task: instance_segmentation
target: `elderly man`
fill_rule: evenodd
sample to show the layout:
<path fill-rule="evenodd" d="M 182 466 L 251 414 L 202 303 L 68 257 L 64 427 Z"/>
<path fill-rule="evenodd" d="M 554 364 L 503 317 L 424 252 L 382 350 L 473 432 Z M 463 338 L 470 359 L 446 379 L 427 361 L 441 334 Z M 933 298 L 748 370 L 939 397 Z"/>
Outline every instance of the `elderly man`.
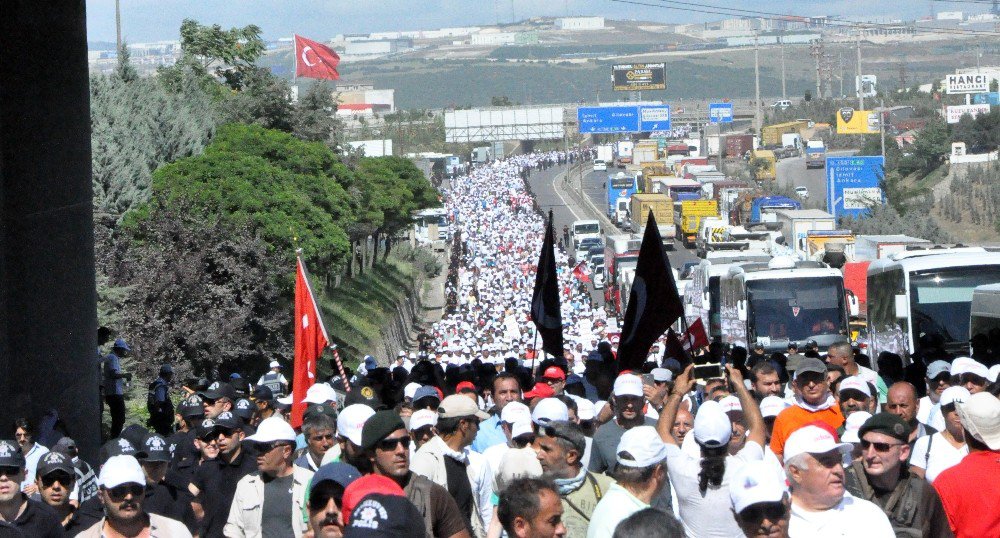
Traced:
<path fill-rule="evenodd" d="M 918 401 L 915 388 L 908 382 L 902 381 L 893 384 L 889 389 L 885 406 L 885 411 L 901 417 L 909 428 L 909 436 L 908 443 L 911 448 L 918 438 L 936 433 L 935 429 L 919 422 L 916 417 Z"/>
<path fill-rule="evenodd" d="M 137 460 L 131 455 L 112 456 L 101 468 L 99 479 L 101 485 L 99 495 L 104 508 L 105 517 L 77 536 L 87 538 L 100 538 L 116 536 L 135 537 L 140 536 L 190 538 L 191 534 L 181 522 L 145 511 L 143 506 L 146 478 Z M 40 534 L 28 534 L 32 536 L 45 536 Z"/>
<path fill-rule="evenodd" d="M 500 373 L 494 379 L 492 385 L 492 392 L 494 401 L 493 416 L 486 420 L 480 425 L 480 429 L 472 445 L 472 450 L 482 453 L 491 446 L 507 443 L 507 438 L 502 429 L 500 422 L 501 414 L 504 408 L 509 402 L 521 402 L 521 392 L 519 379 L 512 373 Z"/>
<path fill-rule="evenodd" d="M 826 377 L 826 367 L 820 359 L 806 358 L 800 362 L 793 382 L 797 390 L 795 404 L 781 411 L 775 420 L 770 443 L 771 450 L 780 459 L 784 451 L 784 445 L 790 434 L 802 426 L 818 421 L 825 423 L 835 430 L 844 423 L 844 417 L 830 392 Z"/>
<path fill-rule="evenodd" d="M 507 535 L 513 538 L 561 538 L 565 536 L 576 536 L 567 533 L 567 529 L 562 520 L 564 513 L 564 506 L 560 503 L 557 488 L 554 484 L 538 478 L 520 478 L 512 481 L 500 496 L 498 511 L 498 516 Z"/>
<path fill-rule="evenodd" d="M 748 538 L 789 538 L 790 500 L 784 479 L 768 463 L 761 461 L 750 461 L 737 470 L 730 479 L 729 488 L 733 514 L 744 536 Z"/>
<path fill-rule="evenodd" d="M 534 444 L 538 459 L 546 476 L 554 480 L 563 505 L 563 521 L 567 529 L 568 536 L 584 536 L 590 523 L 591 516 L 598 503 L 611 484 L 611 480 L 605 475 L 588 472 L 583 465 L 581 459 L 586 447 L 585 437 L 578 425 L 567 421 L 552 421 L 540 428 Z"/>
<path fill-rule="evenodd" d="M 789 532 L 790 536 L 861 536 L 877 538 L 893 538 L 895 534 L 886 516 L 878 506 L 870 502 L 845 494 L 845 474 L 843 463 L 852 450 L 851 443 L 837 443 L 831 431 L 823 427 L 808 424 L 791 433 L 784 445 L 784 466 L 791 489 L 792 506 Z"/>
<path fill-rule="evenodd" d="M 846 468 L 846 487 L 853 496 L 870 501 L 881 507 L 888 517 L 895 532 L 900 536 L 947 537 L 953 535 L 947 525 L 942 504 L 936 492 L 925 479 L 909 472 L 906 463 L 910 455 L 908 440 L 909 425 L 899 416 L 888 413 L 878 413 L 867 420 L 858 431 L 863 457 Z"/>

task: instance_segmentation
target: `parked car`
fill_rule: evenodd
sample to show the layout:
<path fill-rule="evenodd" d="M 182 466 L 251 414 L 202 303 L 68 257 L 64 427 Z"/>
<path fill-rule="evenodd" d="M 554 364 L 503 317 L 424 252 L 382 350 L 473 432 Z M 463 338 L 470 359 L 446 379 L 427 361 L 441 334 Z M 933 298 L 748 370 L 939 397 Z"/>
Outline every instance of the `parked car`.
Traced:
<path fill-rule="evenodd" d="M 803 199 L 808 199 L 809 195 L 809 192 L 806 186 L 797 186 L 794 190 L 799 197 Z"/>

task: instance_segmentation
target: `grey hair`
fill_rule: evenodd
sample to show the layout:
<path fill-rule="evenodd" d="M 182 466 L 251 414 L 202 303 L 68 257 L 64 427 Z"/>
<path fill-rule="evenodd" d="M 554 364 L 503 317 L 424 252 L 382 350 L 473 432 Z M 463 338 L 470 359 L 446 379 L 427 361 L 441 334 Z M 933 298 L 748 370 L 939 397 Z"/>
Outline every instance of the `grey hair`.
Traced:
<path fill-rule="evenodd" d="M 830 345 L 827 349 L 838 349 L 845 352 L 851 358 L 853 358 L 853 348 L 849 340 L 840 340 Z"/>
<path fill-rule="evenodd" d="M 784 460 L 784 468 L 786 476 L 790 485 L 797 485 L 797 482 L 793 478 L 791 468 L 795 467 L 801 470 L 807 470 L 811 467 L 809 461 L 806 457 L 808 453 L 801 453 Z"/>
<path fill-rule="evenodd" d="M 581 429 L 577 424 L 566 421 L 551 421 L 539 430 L 543 433 L 552 432 L 557 445 L 558 445 L 564 450 L 575 450 L 578 454 L 581 460 L 586 448 L 586 441 Z"/>

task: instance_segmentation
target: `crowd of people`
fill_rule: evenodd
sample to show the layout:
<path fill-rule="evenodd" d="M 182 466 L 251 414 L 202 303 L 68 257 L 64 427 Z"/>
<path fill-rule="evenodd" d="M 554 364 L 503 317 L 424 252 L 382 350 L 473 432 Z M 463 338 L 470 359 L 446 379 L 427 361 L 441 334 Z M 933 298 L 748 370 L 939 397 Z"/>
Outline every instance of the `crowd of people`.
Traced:
<path fill-rule="evenodd" d="M 658 341 L 641 368 L 619 371 L 612 322 L 575 283 L 566 252 L 557 251 L 565 345 L 561 357 L 543 353 L 528 313 L 544 226 L 525 181 L 539 163 L 571 160 L 565 153 L 535 153 L 480 166 L 451 182 L 444 194 L 456 234 L 446 292 L 454 299 L 444 316 L 420 338 L 418 347 L 382 366 L 370 355 L 308 388 L 301 428 L 292 428 L 290 387 L 277 361 L 254 384 L 235 376 L 201 385 L 174 405 L 172 371 L 166 364 L 149 388 L 150 420 L 142 426 L 117 413 L 123 375 L 117 358 L 129 352 L 125 340 L 114 341 L 104 363 L 105 393 L 113 428 L 93 467 L 81 458 L 74 440 L 20 418 L 11 440 L 0 440 L 0 536 L 345 537 L 546 538 L 921 536 L 991 537 L 1000 535 L 1000 390 L 995 371 L 967 356 L 931 362 L 919 387 L 906 381 L 885 382 L 847 342 L 778 354 L 713 346 L 701 351 L 723 366 L 707 379 L 695 379 L 692 362 Z"/>

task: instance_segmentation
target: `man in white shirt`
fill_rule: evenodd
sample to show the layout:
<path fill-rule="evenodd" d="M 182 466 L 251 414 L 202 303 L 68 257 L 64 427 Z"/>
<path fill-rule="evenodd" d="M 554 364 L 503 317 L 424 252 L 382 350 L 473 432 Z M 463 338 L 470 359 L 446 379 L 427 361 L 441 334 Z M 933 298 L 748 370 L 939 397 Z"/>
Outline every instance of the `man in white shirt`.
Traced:
<path fill-rule="evenodd" d="M 832 432 L 820 426 L 808 425 L 793 432 L 785 443 L 784 458 L 786 474 L 791 488 L 792 503 L 789 536 L 815 538 L 849 536 L 859 536 L 893 538 L 895 534 L 887 517 L 881 509 L 873 503 L 851 496 L 845 489 L 845 474 L 843 463 L 852 451 L 851 443 L 837 443 Z"/>

